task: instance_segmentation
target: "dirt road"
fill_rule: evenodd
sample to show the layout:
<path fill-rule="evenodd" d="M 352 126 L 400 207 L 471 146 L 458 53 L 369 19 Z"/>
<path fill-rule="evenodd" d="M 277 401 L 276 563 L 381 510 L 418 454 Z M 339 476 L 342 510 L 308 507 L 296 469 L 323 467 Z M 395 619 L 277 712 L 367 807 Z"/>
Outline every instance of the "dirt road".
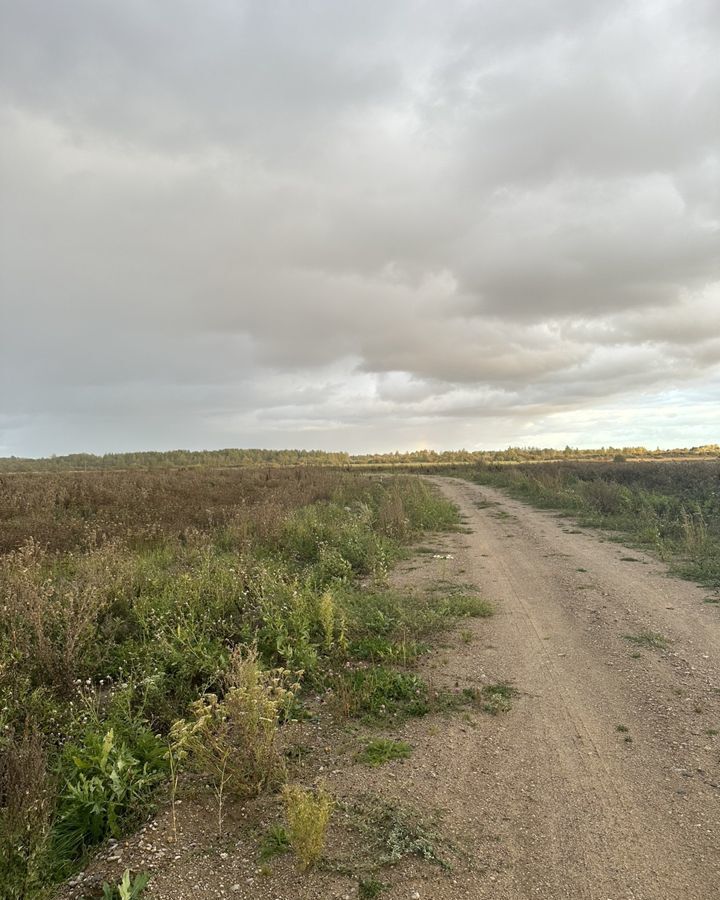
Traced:
<path fill-rule="evenodd" d="M 720 609 L 702 602 L 709 592 L 667 575 L 664 566 L 639 552 L 607 540 L 598 532 L 578 533 L 577 527 L 551 513 L 534 510 L 491 489 L 438 477 L 433 481 L 458 505 L 472 533 L 449 538 L 444 546 L 454 555 L 451 574 L 476 584 L 499 608 L 488 632 L 492 646 L 451 652 L 438 674 L 461 681 L 505 677 L 522 692 L 509 715 L 466 733 L 450 735 L 426 750 L 441 773 L 432 794 L 443 798 L 456 834 L 463 834 L 486 871 L 484 877 L 470 875 L 455 886 L 455 895 L 482 898 L 591 898 L 597 900 L 709 900 L 720 896 L 720 739 L 714 732 L 720 729 Z M 659 648 L 627 640 L 648 631 L 664 636 L 668 644 Z M 426 896 L 454 896 L 437 885 Z"/>

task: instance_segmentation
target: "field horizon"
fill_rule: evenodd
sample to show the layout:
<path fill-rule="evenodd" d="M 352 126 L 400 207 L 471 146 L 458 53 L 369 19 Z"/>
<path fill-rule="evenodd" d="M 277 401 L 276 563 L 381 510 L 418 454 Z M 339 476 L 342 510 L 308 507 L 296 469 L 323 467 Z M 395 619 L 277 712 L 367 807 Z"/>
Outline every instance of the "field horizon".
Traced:
<path fill-rule="evenodd" d="M 451 465 L 496 462 L 520 462 L 564 460 L 604 460 L 681 459 L 714 458 L 720 456 L 720 444 L 712 443 L 697 446 L 649 449 L 643 446 L 602 446 L 589 448 L 567 447 L 562 448 L 521 446 L 510 446 L 502 450 L 435 450 L 425 449 L 379 453 L 356 453 L 307 449 L 227 448 L 212 450 L 190 450 L 186 449 L 115 452 L 100 454 L 82 452 L 38 457 L 0 456 L 0 473 L 8 472 L 99 469 L 209 466 L 213 467 L 254 466 L 375 466 Z"/>

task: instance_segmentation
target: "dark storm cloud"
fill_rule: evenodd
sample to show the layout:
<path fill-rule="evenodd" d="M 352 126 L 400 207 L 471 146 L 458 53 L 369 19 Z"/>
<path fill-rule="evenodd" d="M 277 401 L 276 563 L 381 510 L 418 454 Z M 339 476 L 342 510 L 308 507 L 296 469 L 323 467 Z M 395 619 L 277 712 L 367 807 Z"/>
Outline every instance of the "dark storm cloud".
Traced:
<path fill-rule="evenodd" d="M 665 442 L 687 443 L 718 428 L 717 383 L 720 345 L 720 10 L 714 2 L 432 2 L 304 3 L 72 0 L 62 3 L 4 1 L 0 45 L 3 204 L 0 453 L 183 444 L 314 444 L 327 446 L 472 445 L 548 439 L 603 442 L 602 426 L 638 400 L 661 415 L 667 398 L 681 391 L 698 422 L 675 416 Z"/>

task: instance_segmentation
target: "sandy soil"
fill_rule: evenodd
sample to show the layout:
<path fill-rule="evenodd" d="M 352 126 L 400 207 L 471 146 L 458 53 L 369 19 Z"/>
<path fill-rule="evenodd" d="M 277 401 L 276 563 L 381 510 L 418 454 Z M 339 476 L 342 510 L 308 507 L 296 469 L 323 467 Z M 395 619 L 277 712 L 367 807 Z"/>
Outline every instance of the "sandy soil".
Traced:
<path fill-rule="evenodd" d="M 397 585 L 421 589 L 442 581 L 472 583 L 498 608 L 493 619 L 462 623 L 423 664 L 423 673 L 436 687 L 456 689 L 507 679 L 520 691 L 509 713 L 493 717 L 478 711 L 413 720 L 385 733 L 412 743 L 413 757 L 372 770 L 352 762 L 364 730 L 324 724 L 303 727 L 298 739 L 318 750 L 299 766 L 301 781 L 321 777 L 341 800 L 371 794 L 412 808 L 437 821 L 445 842 L 440 849 L 454 865 L 450 874 L 422 861 L 408 861 L 380 876 L 392 886 L 381 896 L 390 900 L 482 900 L 580 900 L 710 900 L 720 895 L 720 736 L 711 733 L 720 729 L 720 608 L 702 603 L 708 592 L 667 575 L 663 564 L 548 513 L 533 510 L 493 490 L 450 478 L 431 479 L 460 507 L 468 532 L 427 539 L 435 550 L 406 561 L 392 576 Z M 179 845 L 168 843 L 169 819 L 166 811 L 140 835 L 123 843 L 89 867 L 89 875 L 132 867 L 153 871 L 152 896 L 164 900 L 225 897 L 297 900 L 357 897 L 357 881 L 334 870 L 299 876 L 288 857 L 272 863 L 272 873 L 258 874 L 254 860 L 258 837 L 248 836 L 247 821 L 260 828 L 272 810 L 235 809 L 223 841 L 212 841 L 212 804 L 185 802 L 181 816 Z M 354 836 L 337 816 L 329 839 L 352 858 Z M 669 642 L 664 650 L 635 645 L 624 637 L 645 631 L 660 632 Z M 62 896 L 82 896 L 78 887 Z"/>

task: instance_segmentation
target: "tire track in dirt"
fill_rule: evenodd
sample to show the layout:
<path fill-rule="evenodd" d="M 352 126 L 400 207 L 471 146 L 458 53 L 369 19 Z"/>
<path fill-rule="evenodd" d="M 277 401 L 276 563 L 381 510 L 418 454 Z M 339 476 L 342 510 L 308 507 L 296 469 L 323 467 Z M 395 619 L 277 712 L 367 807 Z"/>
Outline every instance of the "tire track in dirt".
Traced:
<path fill-rule="evenodd" d="M 720 881 L 718 762 L 718 740 L 703 733 L 720 723 L 718 655 L 720 616 L 700 603 L 705 593 L 689 583 L 667 578 L 661 564 L 593 535 L 567 533 L 557 518 L 506 498 L 499 491 L 439 477 L 433 481 L 458 505 L 473 533 L 465 535 L 458 556 L 467 576 L 499 605 L 490 653 L 499 676 L 511 678 L 524 695 L 503 723 L 504 767 L 497 775 L 496 809 L 490 813 L 508 848 L 506 867 L 489 891 L 481 885 L 467 896 L 573 898 L 608 900 L 706 900 L 717 895 Z M 637 660 L 624 636 L 649 628 L 661 632 L 672 642 L 668 652 L 647 651 Z M 640 558 L 640 564 L 622 563 L 621 556 Z"/>

